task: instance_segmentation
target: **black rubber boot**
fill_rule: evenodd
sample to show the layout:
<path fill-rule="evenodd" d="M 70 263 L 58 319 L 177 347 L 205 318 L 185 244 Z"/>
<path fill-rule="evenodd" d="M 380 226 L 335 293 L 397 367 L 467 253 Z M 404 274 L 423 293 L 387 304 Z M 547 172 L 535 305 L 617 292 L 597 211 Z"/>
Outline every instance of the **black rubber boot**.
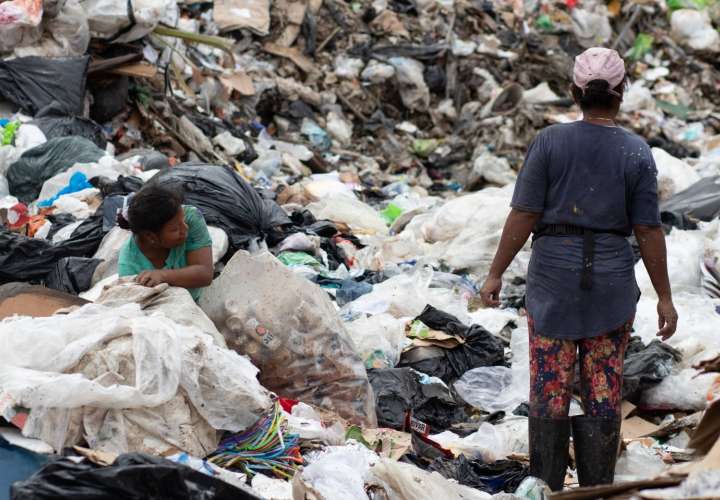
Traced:
<path fill-rule="evenodd" d="M 580 416 L 572 417 L 572 429 L 576 463 L 579 483 L 581 487 L 609 484 L 613 484 L 615 467 L 619 449 L 621 423 L 619 418 L 611 418 Z"/>
<path fill-rule="evenodd" d="M 529 429 L 530 474 L 546 482 L 552 491 L 559 491 L 563 489 L 568 462 L 568 449 L 570 433 L 570 418 L 556 419 L 530 416 L 528 421 Z"/>

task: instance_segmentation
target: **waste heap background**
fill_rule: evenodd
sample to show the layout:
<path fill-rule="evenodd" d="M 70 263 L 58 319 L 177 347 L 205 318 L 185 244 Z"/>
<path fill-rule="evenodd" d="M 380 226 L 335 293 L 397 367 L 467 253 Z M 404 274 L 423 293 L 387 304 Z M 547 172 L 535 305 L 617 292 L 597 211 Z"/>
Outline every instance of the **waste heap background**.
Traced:
<path fill-rule="evenodd" d="M 619 121 L 649 141 L 657 166 L 671 278 L 681 322 L 667 345 L 655 340 L 656 298 L 641 262 L 635 267 L 642 294 L 625 368 L 623 450 L 616 469 L 618 485 L 602 493 L 607 498 L 636 491 L 661 499 L 720 494 L 720 450 L 710 446 L 720 433 L 717 398 L 720 345 L 720 64 L 720 3 L 716 0 L 297 0 L 217 0 L 213 2 L 86 0 L 13 0 L 0 2 L 0 319 L 0 461 L 9 464 L 0 495 L 51 499 L 55 487 L 70 497 L 86 488 L 99 498 L 148 497 L 171 482 L 177 489 L 157 498 L 539 498 L 544 485 L 527 475 L 527 326 L 522 304 L 529 246 L 523 250 L 507 275 L 500 311 L 480 308 L 477 293 L 497 245 L 515 180 L 528 144 L 540 128 L 580 118 L 568 92 L 573 56 L 596 44 L 618 49 L 628 62 L 630 79 Z M 115 216 L 129 195 L 148 182 L 174 183 L 202 212 L 211 228 L 216 279 L 197 306 L 183 289 L 146 289 L 117 279 L 117 251 L 130 235 L 115 225 Z M 571 465 L 566 484 L 573 489 L 577 482 Z M 86 456 L 77 464 L 59 455 Z"/>

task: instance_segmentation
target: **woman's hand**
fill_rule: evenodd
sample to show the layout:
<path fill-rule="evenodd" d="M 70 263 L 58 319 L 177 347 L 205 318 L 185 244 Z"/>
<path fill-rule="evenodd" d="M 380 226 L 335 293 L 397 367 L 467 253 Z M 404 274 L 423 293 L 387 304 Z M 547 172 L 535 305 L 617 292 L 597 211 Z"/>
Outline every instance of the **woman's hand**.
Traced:
<path fill-rule="evenodd" d="M 678 319 L 678 315 L 673 304 L 672 299 L 661 299 L 658 303 L 657 307 L 658 317 L 658 326 L 659 330 L 657 334 L 664 341 L 670 338 L 676 331 Z"/>
<path fill-rule="evenodd" d="M 136 276 L 135 281 L 139 284 L 148 287 L 154 287 L 162 283 L 167 283 L 167 278 L 163 270 L 152 270 L 150 271 L 145 271 Z"/>
<path fill-rule="evenodd" d="M 487 307 L 497 307 L 501 304 L 499 299 L 502 286 L 502 277 L 488 277 L 480 290 L 480 294 L 483 305 Z"/>

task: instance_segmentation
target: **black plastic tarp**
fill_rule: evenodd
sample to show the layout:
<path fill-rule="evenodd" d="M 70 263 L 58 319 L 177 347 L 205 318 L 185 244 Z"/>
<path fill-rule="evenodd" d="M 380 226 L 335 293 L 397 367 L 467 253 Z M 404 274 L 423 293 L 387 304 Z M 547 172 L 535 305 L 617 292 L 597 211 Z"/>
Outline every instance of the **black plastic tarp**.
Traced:
<path fill-rule="evenodd" d="M 10 193 L 26 204 L 36 200 L 40 193 L 45 181 L 67 170 L 76 163 L 89 163 L 96 162 L 106 153 L 92 142 L 82 137 L 62 137 L 52 139 L 23 153 L 20 158 L 11 164 L 7 172 L 7 177 Z"/>
<path fill-rule="evenodd" d="M 399 366 L 407 366 L 426 374 L 438 377 L 447 383 L 451 382 L 459 378 L 468 370 L 479 367 L 504 365 L 504 346 L 501 340 L 479 325 L 466 326 L 455 317 L 428 305 L 422 313 L 416 319 L 421 321 L 431 329 L 441 331 L 464 339 L 465 343 L 451 349 L 436 347 L 419 347 L 402 353 Z"/>
<path fill-rule="evenodd" d="M 682 229 L 697 229 L 696 221 L 711 221 L 720 215 L 720 175 L 702 179 L 685 190 L 675 194 L 671 198 L 660 205 L 661 218 L 663 223 Z"/>
<path fill-rule="evenodd" d="M 94 255 L 104 236 L 103 227 L 102 208 L 97 213 L 87 219 L 77 227 L 68 240 L 55 244 L 45 240 L 32 238 L 0 228 L 0 284 L 16 281 L 24 282 L 28 281 L 39 282 L 45 279 L 63 257 L 88 257 Z"/>
<path fill-rule="evenodd" d="M 111 466 L 101 467 L 86 460 L 80 463 L 64 458 L 50 463 L 26 480 L 17 482 L 11 487 L 11 500 L 58 500 L 62 499 L 87 500 L 261 500 L 252 491 L 239 488 L 214 477 L 162 458 L 140 453 L 131 453 L 119 456 Z"/>
<path fill-rule="evenodd" d="M 237 250 L 246 248 L 254 241 L 267 239 L 273 236 L 273 229 L 292 223 L 289 218 L 276 202 L 262 198 L 254 188 L 228 166 L 217 166 L 194 163 L 185 163 L 155 176 L 150 182 L 159 182 L 165 185 L 173 185 L 184 191 L 184 203 L 197 207 L 201 211 L 209 225 L 218 226 L 226 232 L 229 238 L 231 255 Z"/>
<path fill-rule="evenodd" d="M 90 56 L 59 58 L 47 58 L 35 56 L 30 56 L 6 60 L 0 60 L 0 95 L 19 106 L 23 112 L 33 116 L 39 111 L 55 101 L 59 102 L 66 114 L 72 116 L 80 116 L 83 112 L 87 70 Z"/>

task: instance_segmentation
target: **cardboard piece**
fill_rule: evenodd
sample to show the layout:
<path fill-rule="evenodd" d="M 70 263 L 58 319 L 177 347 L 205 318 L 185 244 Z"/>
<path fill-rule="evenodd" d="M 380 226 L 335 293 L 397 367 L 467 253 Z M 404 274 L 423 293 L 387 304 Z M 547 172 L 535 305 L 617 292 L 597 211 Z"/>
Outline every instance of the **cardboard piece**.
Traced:
<path fill-rule="evenodd" d="M 270 0 L 215 0 L 213 10 L 213 20 L 218 26 L 221 32 L 231 31 L 241 29 L 248 29 L 261 36 L 265 36 L 269 34 L 270 24 Z"/>
<path fill-rule="evenodd" d="M 0 286 L 0 320 L 14 315 L 36 317 L 46 317 L 51 316 L 59 310 L 74 306 L 81 306 L 89 302 L 76 296 L 39 286 L 35 286 L 21 283 L 12 283 Z"/>
<path fill-rule="evenodd" d="M 720 437 L 720 400 L 716 400 L 709 406 L 703 415 L 688 444 L 688 447 L 693 449 L 700 454 L 707 454 Z"/>
<path fill-rule="evenodd" d="M 311 59 L 301 53 L 300 50 L 295 47 L 289 48 L 280 46 L 274 43 L 266 43 L 263 47 L 264 50 L 269 53 L 277 56 L 286 58 L 290 60 L 303 71 L 306 73 L 317 73 L 318 69 L 317 68 Z"/>
<path fill-rule="evenodd" d="M 113 464 L 116 460 L 118 456 L 117 454 L 109 452 L 105 452 L 100 450 L 93 450 L 79 446 L 73 446 L 73 449 L 80 455 L 85 457 L 92 462 L 98 465 L 103 466 L 109 466 Z"/>
<path fill-rule="evenodd" d="M 157 67 L 145 62 L 138 62 L 140 63 L 127 64 L 110 70 L 109 73 L 120 75 L 143 78 L 154 78 L 157 74 Z"/>
<path fill-rule="evenodd" d="M 658 479 L 643 480 L 600 486 L 579 488 L 562 492 L 554 493 L 549 496 L 550 500 L 593 500 L 601 498 L 612 498 L 616 495 L 623 495 L 622 498 L 630 498 L 630 493 L 639 491 L 645 489 L 652 489 L 672 487 L 679 485 L 683 480 L 679 478 L 656 478 Z"/>
<path fill-rule="evenodd" d="M 301 30 L 301 26 L 308 8 L 305 2 L 300 1 L 296 1 L 285 4 L 283 9 L 285 13 L 284 19 L 287 24 L 282 34 L 275 40 L 275 44 L 282 47 L 291 47 L 295 42 Z"/>
<path fill-rule="evenodd" d="M 621 430 L 623 439 L 635 439 L 647 436 L 653 433 L 659 429 L 659 426 L 639 417 L 636 416 L 623 420 Z"/>
<path fill-rule="evenodd" d="M 235 73 L 228 75 L 223 75 L 219 77 L 221 83 L 230 93 L 234 90 L 243 96 L 251 96 L 255 95 L 255 90 L 253 80 L 248 75 L 241 71 L 236 71 Z"/>

